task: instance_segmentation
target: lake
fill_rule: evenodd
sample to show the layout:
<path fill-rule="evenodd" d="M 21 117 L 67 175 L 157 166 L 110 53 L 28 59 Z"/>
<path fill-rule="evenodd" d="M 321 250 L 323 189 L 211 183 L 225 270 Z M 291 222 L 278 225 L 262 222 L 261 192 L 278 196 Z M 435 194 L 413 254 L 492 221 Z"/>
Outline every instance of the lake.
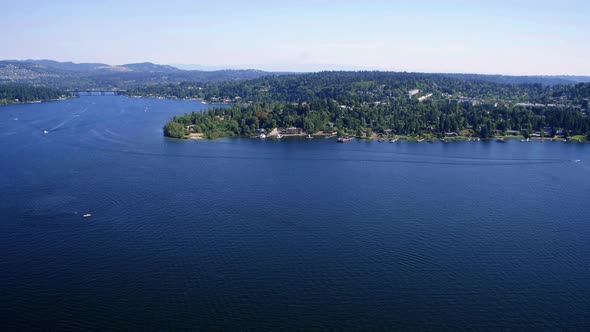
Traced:
<path fill-rule="evenodd" d="M 590 330 L 590 144 L 556 142 L 521 142 L 385 143 L 358 141 L 338 145 L 334 139 L 221 139 L 213 141 L 177 141 L 162 137 L 162 125 L 172 116 L 209 107 L 198 102 L 102 96 L 88 96 L 65 101 L 0 107 L 0 310 L 2 330 L 47 330 L 80 329 L 103 330 L 341 330 L 458 329 L 481 330 Z"/>

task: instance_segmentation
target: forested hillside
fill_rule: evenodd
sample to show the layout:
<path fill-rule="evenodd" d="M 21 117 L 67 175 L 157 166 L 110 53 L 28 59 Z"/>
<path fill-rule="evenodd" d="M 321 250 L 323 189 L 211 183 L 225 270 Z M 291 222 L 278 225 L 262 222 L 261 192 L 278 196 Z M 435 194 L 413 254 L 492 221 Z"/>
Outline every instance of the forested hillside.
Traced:
<path fill-rule="evenodd" d="M 213 102 L 222 101 L 234 104 L 234 107 L 213 109 L 203 113 L 194 113 L 174 118 L 171 123 L 183 124 L 183 128 L 169 124 L 165 133 L 170 136 L 181 137 L 192 131 L 210 136 L 252 135 L 260 128 L 266 129 L 296 127 L 302 128 L 308 133 L 337 130 L 341 134 L 368 135 L 372 133 L 442 137 L 449 134 L 489 137 L 509 131 L 517 131 L 526 136 L 536 132 L 546 135 L 554 135 L 559 132 L 586 135 L 590 133 L 590 121 L 588 115 L 589 83 L 564 86 L 546 86 L 539 84 L 505 84 L 449 77 L 445 75 L 377 72 L 325 72 L 314 74 L 266 77 L 242 82 L 225 82 L 198 86 L 189 84 L 147 88 L 143 91 L 160 92 L 181 97 L 201 97 Z"/>

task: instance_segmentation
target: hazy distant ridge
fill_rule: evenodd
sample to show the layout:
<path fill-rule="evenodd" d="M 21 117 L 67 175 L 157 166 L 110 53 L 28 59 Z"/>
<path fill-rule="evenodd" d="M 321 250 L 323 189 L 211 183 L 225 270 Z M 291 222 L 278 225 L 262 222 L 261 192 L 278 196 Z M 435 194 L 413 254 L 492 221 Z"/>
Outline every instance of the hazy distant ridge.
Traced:
<path fill-rule="evenodd" d="M 525 76 L 488 75 L 480 74 L 460 74 L 448 73 L 443 75 L 450 77 L 464 79 L 487 81 L 504 84 L 528 84 L 557 85 L 565 85 L 590 82 L 590 76 L 570 76 L 566 75 L 550 76 L 543 75 Z"/>
<path fill-rule="evenodd" d="M 205 83 L 210 82 L 231 81 L 254 79 L 270 75 L 295 74 L 297 73 L 273 72 L 251 69 L 195 70 L 187 70 L 168 65 L 155 64 L 150 62 L 111 65 L 103 63 L 85 63 L 63 62 L 51 60 L 32 60 L 8 60 L 0 61 L 0 83 L 16 83 L 42 85 L 68 89 L 83 89 L 90 88 L 94 89 L 129 88 L 154 84 L 175 84 L 183 82 L 196 82 Z M 516 76 L 444 73 L 435 75 L 443 75 L 449 77 L 471 80 L 486 81 L 505 84 L 522 84 L 567 85 L 590 81 L 590 76 Z"/>
<path fill-rule="evenodd" d="M 172 66 L 156 64 L 148 62 L 118 65 L 114 66 L 102 63 L 84 63 L 62 62 L 50 60 L 6 60 L 0 62 L 0 83 L 9 83 L 43 85 L 68 89 L 101 89 L 126 88 L 156 84 L 174 84 L 187 81 L 204 83 L 208 82 L 229 81 L 253 79 L 268 75 L 278 74 L 256 70 L 225 70 L 211 71 L 183 70 Z"/>

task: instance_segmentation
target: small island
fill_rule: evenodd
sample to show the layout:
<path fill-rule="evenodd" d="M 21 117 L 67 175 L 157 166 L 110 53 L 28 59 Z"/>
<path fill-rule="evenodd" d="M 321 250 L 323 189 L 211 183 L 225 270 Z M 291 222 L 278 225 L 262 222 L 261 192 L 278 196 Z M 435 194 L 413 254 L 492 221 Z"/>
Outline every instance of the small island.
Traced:
<path fill-rule="evenodd" d="M 266 137 L 321 135 L 334 136 L 349 136 L 372 139 L 400 138 L 420 141 L 485 139 L 497 137 L 516 138 L 523 140 L 553 138 L 573 139 L 580 142 L 590 140 L 590 119 L 589 112 L 590 84 L 546 86 L 538 84 L 505 84 L 467 78 L 455 75 L 378 72 L 323 72 L 310 74 L 266 77 L 247 81 L 210 84 L 198 89 L 186 84 L 173 89 L 166 88 L 167 93 L 186 90 L 181 95 L 202 98 L 207 102 L 231 104 L 173 117 L 164 125 L 164 135 L 173 138 Z"/>

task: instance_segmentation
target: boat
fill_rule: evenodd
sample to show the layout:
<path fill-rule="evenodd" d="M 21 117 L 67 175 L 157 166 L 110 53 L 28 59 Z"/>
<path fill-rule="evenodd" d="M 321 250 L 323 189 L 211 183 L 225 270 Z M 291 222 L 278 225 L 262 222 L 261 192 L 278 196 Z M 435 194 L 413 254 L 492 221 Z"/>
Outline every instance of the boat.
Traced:
<path fill-rule="evenodd" d="M 306 138 L 308 139 L 312 139 L 313 137 L 310 135 L 312 134 L 308 134 Z"/>
<path fill-rule="evenodd" d="M 389 143 L 394 143 L 398 141 L 398 138 L 393 139 L 389 140 Z"/>
<path fill-rule="evenodd" d="M 44 135 L 45 134 L 48 134 L 48 131 L 47 130 L 43 130 Z"/>
<path fill-rule="evenodd" d="M 92 217 L 92 214 L 88 213 L 83 215 L 84 218 L 88 218 Z"/>
<path fill-rule="evenodd" d="M 337 142 L 340 143 L 350 142 L 352 139 L 352 138 L 348 136 L 343 136 L 345 137 L 341 137 L 337 139 Z"/>
<path fill-rule="evenodd" d="M 262 132 L 259 136 L 260 139 L 265 139 L 266 137 L 267 136 L 263 133 Z"/>
<path fill-rule="evenodd" d="M 277 137 L 279 139 L 283 137 L 281 134 L 277 134 L 276 138 Z"/>
<path fill-rule="evenodd" d="M 424 139 L 418 139 L 417 142 L 420 143 L 424 141 Z"/>

